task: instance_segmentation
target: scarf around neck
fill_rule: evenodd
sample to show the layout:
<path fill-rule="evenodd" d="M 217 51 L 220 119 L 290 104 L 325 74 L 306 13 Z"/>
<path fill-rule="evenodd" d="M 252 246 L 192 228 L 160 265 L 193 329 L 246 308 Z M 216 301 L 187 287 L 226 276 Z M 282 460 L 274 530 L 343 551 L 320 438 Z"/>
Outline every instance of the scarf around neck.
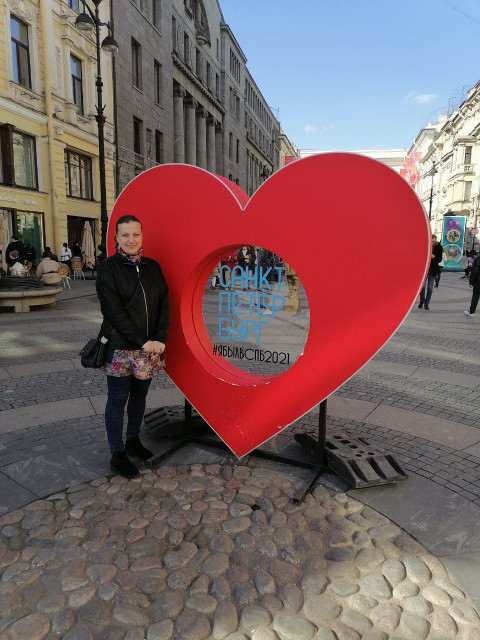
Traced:
<path fill-rule="evenodd" d="M 139 264 L 141 260 L 142 255 L 143 247 L 141 247 L 136 255 L 131 255 L 127 253 L 120 247 L 118 247 L 117 252 L 125 258 L 130 262 L 134 264 Z"/>

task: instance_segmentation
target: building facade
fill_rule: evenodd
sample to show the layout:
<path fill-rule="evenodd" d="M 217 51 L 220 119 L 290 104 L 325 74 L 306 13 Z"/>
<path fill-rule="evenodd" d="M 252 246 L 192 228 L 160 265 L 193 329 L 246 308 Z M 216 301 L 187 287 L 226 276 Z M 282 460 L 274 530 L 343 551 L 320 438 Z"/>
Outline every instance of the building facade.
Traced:
<path fill-rule="evenodd" d="M 79 0 L 0 0 L 0 32 L 3 36 L 0 46 L 0 211 L 9 237 L 13 234 L 20 235 L 22 240 L 34 246 L 38 261 L 46 244 L 58 253 L 63 242 L 81 241 L 85 221 L 89 222 L 98 244 L 100 240 L 100 220 L 97 127 L 95 115 L 96 50 L 94 40 L 75 28 Z M 105 124 L 107 203 L 109 210 L 113 204 L 114 188 L 114 147 L 113 108 L 110 58 L 106 54 L 101 58 L 107 120 Z M 105 2 L 100 5 L 102 21 L 109 20 L 109 4 Z"/>
<path fill-rule="evenodd" d="M 419 175 L 417 192 L 431 218 L 432 230 L 440 237 L 443 231 L 444 219 L 447 214 L 466 217 L 466 240 L 464 246 L 465 251 L 472 248 L 475 236 L 469 232 L 476 228 L 479 220 L 480 184 L 479 156 L 480 152 L 479 140 L 480 130 L 480 81 L 468 93 L 467 98 L 447 116 L 441 116 L 435 124 L 430 124 L 419 132 L 410 150 L 418 153 Z"/>
<path fill-rule="evenodd" d="M 224 20 L 219 3 L 215 0 L 116 0 L 112 5 L 115 38 L 120 46 L 114 65 L 117 127 L 117 194 L 141 171 L 162 163 L 183 163 L 190 164 L 227 177 L 251 194 L 267 176 L 279 168 L 279 124 L 247 69 L 247 60 L 233 33 Z"/>

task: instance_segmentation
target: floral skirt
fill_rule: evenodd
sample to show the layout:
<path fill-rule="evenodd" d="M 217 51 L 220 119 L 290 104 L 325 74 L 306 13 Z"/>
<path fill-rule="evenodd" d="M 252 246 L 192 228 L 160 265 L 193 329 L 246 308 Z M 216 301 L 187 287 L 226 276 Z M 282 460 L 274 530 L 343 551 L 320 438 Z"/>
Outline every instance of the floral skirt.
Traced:
<path fill-rule="evenodd" d="M 165 367 L 165 361 L 163 355 L 153 354 L 147 353 L 142 350 L 118 350 L 108 349 L 106 361 L 102 368 L 106 375 L 117 377 L 124 377 L 132 375 L 141 380 L 145 380 L 157 377 Z"/>

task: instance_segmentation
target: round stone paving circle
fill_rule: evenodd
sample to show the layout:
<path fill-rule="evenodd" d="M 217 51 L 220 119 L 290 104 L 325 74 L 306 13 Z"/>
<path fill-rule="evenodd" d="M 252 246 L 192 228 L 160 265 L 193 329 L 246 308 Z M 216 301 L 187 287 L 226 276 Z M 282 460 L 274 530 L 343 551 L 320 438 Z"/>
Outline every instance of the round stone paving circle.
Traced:
<path fill-rule="evenodd" d="M 342 493 L 332 492 L 318 485 L 299 506 L 291 500 L 301 479 L 278 470 L 243 466 L 197 465 L 145 469 L 138 479 L 129 480 L 116 476 L 78 485 L 0 517 L 0 640 L 38 640 L 60 638 L 67 640 L 247 640 L 413 640 L 480 640 L 480 619 L 473 605 L 451 578 L 442 563 L 387 518 Z"/>

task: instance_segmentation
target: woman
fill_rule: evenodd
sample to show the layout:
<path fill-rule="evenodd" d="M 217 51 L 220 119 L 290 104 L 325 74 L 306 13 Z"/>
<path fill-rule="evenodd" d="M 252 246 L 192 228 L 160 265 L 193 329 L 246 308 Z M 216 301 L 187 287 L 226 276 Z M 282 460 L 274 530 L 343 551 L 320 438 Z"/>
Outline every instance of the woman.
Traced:
<path fill-rule="evenodd" d="M 153 260 L 142 256 L 142 244 L 143 236 L 141 222 L 134 215 L 124 215 L 116 223 L 117 252 L 100 263 L 96 284 L 97 291 L 104 319 L 101 330 L 101 335 L 108 337 L 107 360 L 104 369 L 107 376 L 108 393 L 105 414 L 106 431 L 112 457 L 111 464 L 113 470 L 128 478 L 136 477 L 139 473 L 137 467 L 128 459 L 127 452 L 145 460 L 154 455 L 141 444 L 139 437 L 140 428 L 145 409 L 146 398 L 151 381 L 163 368 L 162 355 L 165 349 L 169 320 L 168 289 L 159 264 Z M 126 442 L 124 447 L 122 435 L 125 405 L 127 405 L 127 421 Z"/>
<path fill-rule="evenodd" d="M 68 265 L 69 269 L 71 269 L 71 266 L 72 252 L 67 243 L 63 243 L 63 245 L 60 252 L 60 261 Z"/>
<path fill-rule="evenodd" d="M 38 266 L 37 265 L 36 274 L 37 278 L 40 278 L 45 285 L 56 285 L 62 282 L 62 277 L 59 271 L 59 265 L 57 261 L 52 260 L 48 251 L 44 251 L 42 255 L 42 259 Z"/>
<path fill-rule="evenodd" d="M 80 245 L 78 240 L 75 240 L 72 249 L 72 253 L 74 258 L 82 258 L 82 253 Z"/>

